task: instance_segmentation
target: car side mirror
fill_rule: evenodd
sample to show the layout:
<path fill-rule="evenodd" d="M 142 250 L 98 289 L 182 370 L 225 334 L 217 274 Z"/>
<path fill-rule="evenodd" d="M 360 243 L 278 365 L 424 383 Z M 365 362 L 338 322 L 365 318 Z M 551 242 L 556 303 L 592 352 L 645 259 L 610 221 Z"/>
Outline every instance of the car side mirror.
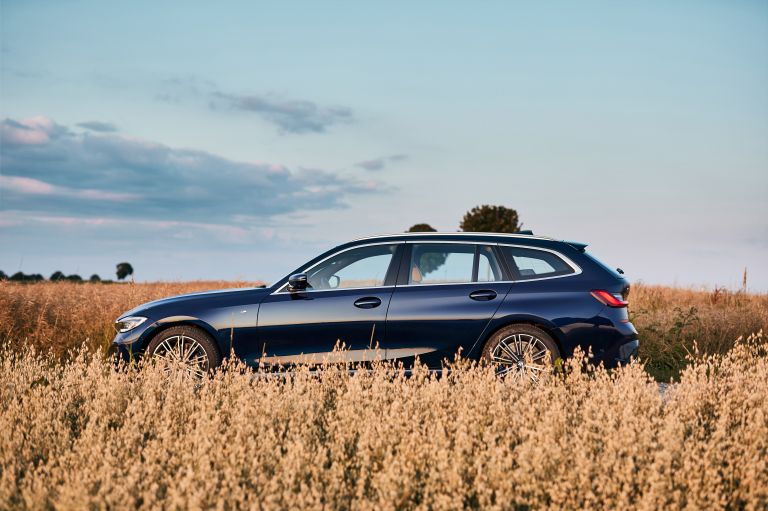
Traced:
<path fill-rule="evenodd" d="M 306 274 L 300 273 L 302 274 L 294 274 L 289 277 L 288 286 L 288 291 L 293 292 L 302 291 L 307 289 L 309 285 L 308 282 L 308 278 Z"/>

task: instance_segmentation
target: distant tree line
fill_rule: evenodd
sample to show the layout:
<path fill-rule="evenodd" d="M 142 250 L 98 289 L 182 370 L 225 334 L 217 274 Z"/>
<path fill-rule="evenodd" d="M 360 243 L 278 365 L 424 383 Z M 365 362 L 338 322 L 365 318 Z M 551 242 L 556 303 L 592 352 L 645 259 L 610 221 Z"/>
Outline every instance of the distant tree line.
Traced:
<path fill-rule="evenodd" d="M 0 281 L 5 280 L 17 282 L 40 282 L 46 280 L 44 276 L 40 274 L 26 274 L 20 271 L 9 276 L 0 269 Z M 68 281 L 71 282 L 86 282 L 82 277 L 76 274 L 67 275 L 60 271 L 56 271 L 47 279 L 52 282 Z M 130 263 L 124 262 L 116 265 L 116 274 L 118 279 L 122 280 L 133 274 L 133 269 Z M 97 274 L 92 274 L 87 281 L 93 283 L 113 283 L 113 280 L 103 279 Z"/>

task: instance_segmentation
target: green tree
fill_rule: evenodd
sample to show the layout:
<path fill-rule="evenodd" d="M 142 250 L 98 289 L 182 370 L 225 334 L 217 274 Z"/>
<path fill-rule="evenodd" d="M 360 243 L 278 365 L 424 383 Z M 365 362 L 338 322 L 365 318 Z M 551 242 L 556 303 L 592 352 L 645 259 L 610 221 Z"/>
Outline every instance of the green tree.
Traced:
<path fill-rule="evenodd" d="M 421 273 L 425 275 L 430 273 L 441 267 L 445 262 L 449 254 L 431 251 L 430 252 L 414 253 L 412 256 Z M 419 233 L 422 232 L 436 232 L 438 231 L 428 224 L 424 223 L 420 223 L 412 226 L 407 232 Z"/>
<path fill-rule="evenodd" d="M 56 271 L 50 276 L 49 280 L 52 281 L 61 281 L 65 279 L 66 277 L 64 273 L 60 271 Z"/>
<path fill-rule="evenodd" d="M 502 206 L 481 205 L 473 208 L 464 215 L 460 225 L 461 230 L 465 232 L 481 232 L 514 233 L 519 232 L 522 225 L 519 221 L 518 214 L 516 210 Z"/>
<path fill-rule="evenodd" d="M 123 262 L 116 265 L 116 274 L 118 279 L 121 280 L 125 279 L 128 275 L 133 275 L 134 270 L 130 264 L 131 263 Z"/>
<path fill-rule="evenodd" d="M 426 223 L 418 223 L 420 224 L 416 224 L 409 228 L 407 232 L 437 232 L 437 230 L 433 228 L 433 227 Z"/>
<path fill-rule="evenodd" d="M 27 275 L 20 271 L 15 273 L 11 276 L 9 280 L 13 281 L 22 282 L 36 282 L 46 280 L 41 274 L 31 274 Z"/>
<path fill-rule="evenodd" d="M 81 282 L 83 281 L 82 277 L 76 274 L 74 274 L 66 276 L 66 280 L 74 282 Z"/>
<path fill-rule="evenodd" d="M 7 280 L 8 278 L 7 274 L 5 274 L 1 269 L 0 271 L 0 281 L 3 280 Z"/>
<path fill-rule="evenodd" d="M 98 274 L 94 274 L 90 276 L 89 281 L 93 283 L 96 283 L 101 282 L 101 279 L 99 275 Z"/>

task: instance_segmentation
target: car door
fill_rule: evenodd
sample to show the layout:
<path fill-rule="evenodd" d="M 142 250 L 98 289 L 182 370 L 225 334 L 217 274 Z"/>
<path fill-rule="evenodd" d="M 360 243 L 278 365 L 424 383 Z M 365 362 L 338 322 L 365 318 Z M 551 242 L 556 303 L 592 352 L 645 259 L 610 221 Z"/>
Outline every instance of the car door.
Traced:
<path fill-rule="evenodd" d="M 378 243 L 343 250 L 303 271 L 307 275 L 309 286 L 306 291 L 292 292 L 285 286 L 265 298 L 259 309 L 258 326 L 259 352 L 250 357 L 254 361 L 269 363 L 318 363 L 324 361 L 363 361 L 375 357 L 375 340 L 384 336 L 386 315 L 395 283 L 402 243 Z M 337 343 L 343 344 L 344 351 L 332 353 Z"/>
<path fill-rule="evenodd" d="M 420 241 L 406 244 L 400 272 L 387 317 L 386 336 L 382 346 L 386 351 L 386 358 L 400 358 L 409 363 L 416 356 L 431 367 L 439 367 L 445 358 L 452 359 L 460 348 L 466 353 L 480 336 L 503 300 L 511 285 L 495 247 L 481 244 Z"/>

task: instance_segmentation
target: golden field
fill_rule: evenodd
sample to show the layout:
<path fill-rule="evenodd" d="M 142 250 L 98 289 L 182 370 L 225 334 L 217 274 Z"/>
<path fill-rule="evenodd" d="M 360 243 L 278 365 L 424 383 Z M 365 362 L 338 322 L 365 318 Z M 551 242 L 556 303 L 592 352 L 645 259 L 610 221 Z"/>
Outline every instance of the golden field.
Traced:
<path fill-rule="evenodd" d="M 211 281 L 182 283 L 108 284 L 49 282 L 29 284 L 7 282 L 0 282 L 0 340 L 18 346 L 28 343 L 42 351 L 49 351 L 61 356 L 84 343 L 91 348 L 107 347 L 114 336 L 113 322 L 122 313 L 144 302 L 178 294 L 224 288 L 253 286 L 261 283 Z M 630 296 L 630 315 L 641 336 L 641 355 L 652 375 L 661 381 L 677 376 L 687 354 L 697 349 L 703 353 L 726 353 L 738 337 L 762 330 L 768 331 L 768 295 L 733 292 L 720 289 L 704 291 L 634 284 Z"/>
<path fill-rule="evenodd" d="M 156 367 L 115 369 L 100 356 L 83 353 L 65 362 L 26 351 L 0 351 L 0 431 L 0 509 L 313 509 L 317 510 L 580 509 L 728 509 L 765 510 L 768 505 L 768 356 L 761 334 L 732 348 L 727 354 L 698 358 L 682 372 L 680 382 L 664 394 L 639 363 L 615 371 L 585 370 L 578 361 L 567 361 L 564 372 L 547 374 L 538 385 L 499 379 L 488 368 L 462 367 L 439 379 L 420 369 L 410 378 L 387 364 L 352 374 L 333 366 L 314 374 L 302 369 L 285 377 L 258 376 L 235 364 L 201 382 L 165 375 Z"/>
<path fill-rule="evenodd" d="M 645 361 L 612 371 L 585 367 L 579 360 L 566 361 L 564 371 L 547 375 L 537 386 L 497 378 L 488 369 L 460 362 L 442 379 L 419 368 L 411 378 L 386 363 L 351 374 L 342 367 L 328 367 L 313 374 L 303 369 L 284 377 L 258 375 L 234 362 L 202 382 L 166 376 L 155 366 L 112 366 L 100 350 L 113 338 L 112 321 L 121 313 L 147 300 L 204 289 L 253 285 L 246 283 L 122 284 L 0 283 L 0 509 L 646 509 L 768 509 L 768 346 L 761 333 L 737 342 L 736 337 L 766 326 L 768 296 L 636 286 L 630 298 L 633 318 L 642 336 Z M 679 382 L 662 394 L 648 368 L 676 375 Z"/>

